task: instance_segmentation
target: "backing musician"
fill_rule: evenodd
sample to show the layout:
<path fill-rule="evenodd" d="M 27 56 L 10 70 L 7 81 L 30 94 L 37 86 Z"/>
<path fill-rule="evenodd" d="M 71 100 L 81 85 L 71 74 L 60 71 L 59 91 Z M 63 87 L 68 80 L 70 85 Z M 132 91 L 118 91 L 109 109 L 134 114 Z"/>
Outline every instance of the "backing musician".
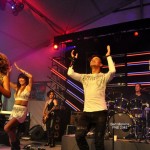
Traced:
<path fill-rule="evenodd" d="M 130 105 L 130 109 L 131 113 L 134 113 L 132 114 L 136 116 L 134 117 L 142 118 L 140 117 L 145 117 L 145 113 L 144 110 L 146 107 L 150 107 L 149 106 L 148 100 L 145 94 L 143 93 L 142 92 L 142 88 L 141 84 L 137 83 L 135 85 L 135 93 L 131 98 Z"/>
<path fill-rule="evenodd" d="M 45 105 L 43 111 L 43 123 L 46 124 L 47 140 L 47 144 L 45 146 L 55 147 L 53 146 L 55 146 L 54 131 L 55 124 L 56 118 L 56 110 L 58 110 L 58 102 L 55 96 L 55 95 L 54 91 L 51 90 L 48 92 L 47 93 L 48 100 L 46 100 Z"/>

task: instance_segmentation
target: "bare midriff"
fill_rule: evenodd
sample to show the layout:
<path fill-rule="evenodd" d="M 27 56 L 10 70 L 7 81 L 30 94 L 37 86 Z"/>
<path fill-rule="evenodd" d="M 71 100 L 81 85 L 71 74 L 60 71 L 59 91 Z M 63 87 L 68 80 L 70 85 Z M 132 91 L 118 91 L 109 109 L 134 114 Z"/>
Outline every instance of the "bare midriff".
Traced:
<path fill-rule="evenodd" d="M 29 101 L 20 100 L 16 100 L 15 103 L 16 105 L 27 106 L 28 102 Z"/>

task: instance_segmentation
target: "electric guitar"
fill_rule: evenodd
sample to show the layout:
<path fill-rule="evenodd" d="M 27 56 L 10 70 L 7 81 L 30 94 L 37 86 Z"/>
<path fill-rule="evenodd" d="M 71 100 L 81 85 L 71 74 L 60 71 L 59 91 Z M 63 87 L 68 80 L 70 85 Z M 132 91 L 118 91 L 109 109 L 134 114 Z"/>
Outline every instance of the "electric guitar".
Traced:
<path fill-rule="evenodd" d="M 43 124 L 46 124 L 47 119 L 49 118 L 49 114 L 53 114 L 52 115 L 54 114 L 54 110 L 50 110 L 45 114 L 44 115 L 42 120 Z"/>

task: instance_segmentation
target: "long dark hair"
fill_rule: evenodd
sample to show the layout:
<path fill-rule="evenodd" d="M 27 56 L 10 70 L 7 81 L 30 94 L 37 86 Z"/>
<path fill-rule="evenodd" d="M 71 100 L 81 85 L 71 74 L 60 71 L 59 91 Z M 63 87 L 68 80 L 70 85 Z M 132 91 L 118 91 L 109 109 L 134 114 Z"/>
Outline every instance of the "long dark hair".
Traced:
<path fill-rule="evenodd" d="M 21 86 L 20 82 L 19 84 L 19 79 L 21 78 L 25 79 L 26 86 L 23 88 L 21 92 L 22 92 L 29 83 L 29 79 L 25 74 L 21 73 L 22 74 L 19 74 L 17 81 L 17 89 L 16 94 L 17 94 Z"/>

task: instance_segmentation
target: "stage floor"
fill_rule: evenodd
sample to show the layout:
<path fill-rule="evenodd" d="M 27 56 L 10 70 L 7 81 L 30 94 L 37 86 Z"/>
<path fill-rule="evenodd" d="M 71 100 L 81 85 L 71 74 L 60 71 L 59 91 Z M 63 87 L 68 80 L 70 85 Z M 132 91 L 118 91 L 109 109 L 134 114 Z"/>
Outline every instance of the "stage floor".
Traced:
<path fill-rule="evenodd" d="M 108 139 L 110 140 L 105 140 L 105 150 L 122 150 L 120 149 L 127 150 L 149 150 L 150 148 L 150 143 L 148 143 L 144 140 L 141 140 L 140 142 L 136 140 L 131 140 L 119 139 L 115 142 L 114 143 L 112 139 Z M 62 137 L 61 150 L 79 150 L 76 143 L 75 138 L 75 136 L 73 135 L 65 135 Z M 95 150 L 94 144 L 94 140 L 91 138 L 87 138 L 87 141 L 89 145 L 90 149 L 91 150 Z"/>
<path fill-rule="evenodd" d="M 25 146 L 31 146 L 32 150 L 41 150 L 39 149 L 46 150 L 79 150 L 75 140 L 75 136 L 73 134 L 71 135 L 66 135 L 62 136 L 62 142 L 56 142 L 56 146 L 53 148 L 49 148 L 51 147 L 44 146 L 45 142 L 36 141 L 26 140 L 20 140 L 21 142 L 21 148 L 22 150 L 25 149 Z M 149 150 L 150 148 L 150 143 L 146 143 L 145 139 L 140 142 L 136 140 L 129 140 L 121 139 L 117 139 L 117 141 L 113 143 L 113 140 L 111 139 L 107 139 L 109 140 L 105 140 L 105 150 L 122 150 L 120 149 L 127 150 Z M 95 150 L 94 145 L 94 140 L 91 138 L 87 138 L 88 143 L 90 147 L 90 150 Z M 0 144 L 0 149 L 3 150 L 10 150 L 10 147 L 3 144 Z M 28 150 L 30 150 L 29 148 Z"/>
<path fill-rule="evenodd" d="M 57 142 L 55 147 L 51 148 L 47 146 L 44 146 L 45 142 L 34 141 L 28 140 L 20 140 L 21 144 L 21 150 L 25 150 L 25 146 L 31 146 L 31 149 L 34 150 L 61 150 L 61 146 L 60 142 Z M 0 150 L 10 150 L 10 146 L 7 146 L 3 144 L 0 144 Z M 30 150 L 29 148 L 28 150 Z"/>

